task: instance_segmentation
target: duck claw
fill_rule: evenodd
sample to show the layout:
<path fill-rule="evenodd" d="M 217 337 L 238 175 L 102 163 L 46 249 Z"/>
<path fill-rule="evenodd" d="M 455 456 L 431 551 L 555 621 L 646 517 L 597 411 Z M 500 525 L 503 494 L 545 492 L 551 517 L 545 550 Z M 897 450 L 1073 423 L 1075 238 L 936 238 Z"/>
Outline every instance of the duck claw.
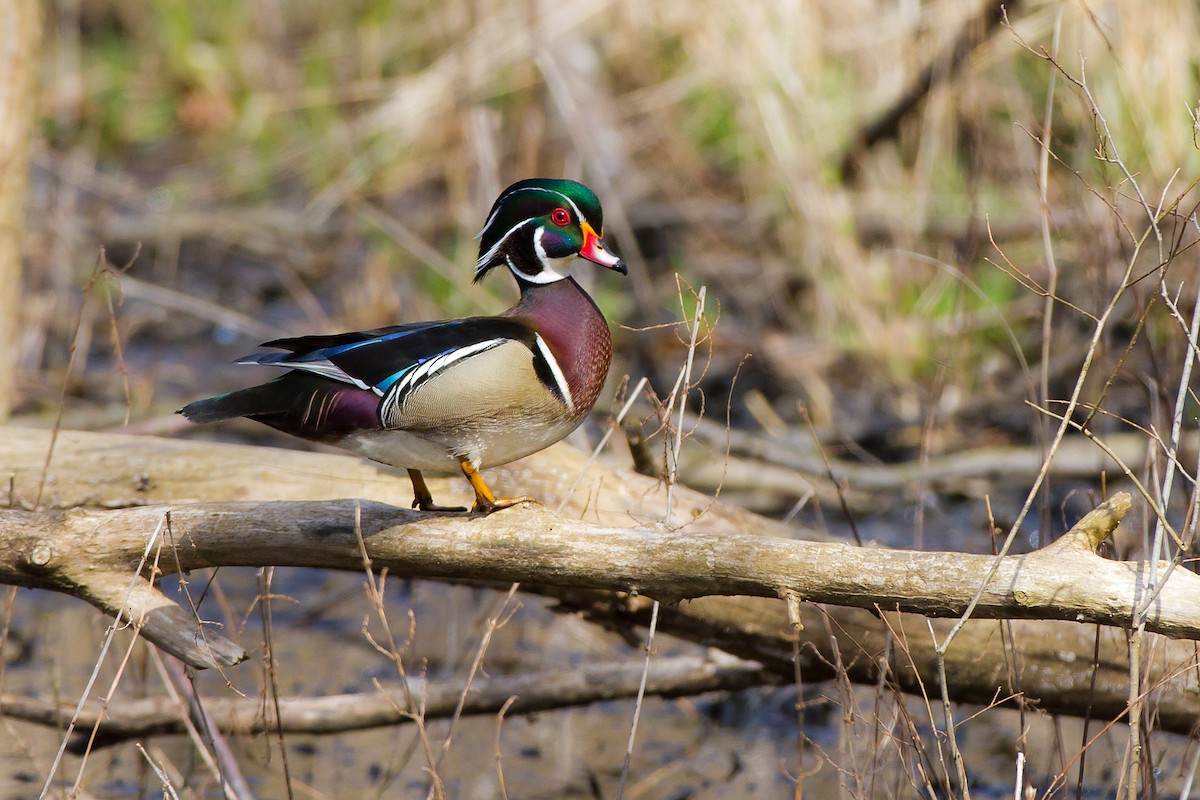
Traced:
<path fill-rule="evenodd" d="M 467 512 L 466 506 L 442 506 L 432 502 L 423 502 L 419 499 L 413 499 L 412 507 L 423 512 L 442 512 L 446 513 Z"/>
<path fill-rule="evenodd" d="M 496 511 L 525 503 L 538 503 L 534 498 L 527 496 L 520 496 L 516 497 L 505 497 L 495 498 L 489 501 L 478 496 L 472 509 L 472 513 L 479 513 L 490 514 Z"/>

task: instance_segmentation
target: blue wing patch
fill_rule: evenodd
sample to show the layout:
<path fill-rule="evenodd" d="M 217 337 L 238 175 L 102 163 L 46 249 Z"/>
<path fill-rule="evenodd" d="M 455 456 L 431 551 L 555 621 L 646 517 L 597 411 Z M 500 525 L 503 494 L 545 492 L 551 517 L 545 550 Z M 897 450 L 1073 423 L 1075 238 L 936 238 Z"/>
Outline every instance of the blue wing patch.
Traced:
<path fill-rule="evenodd" d="M 520 341 L 532 347 L 537 335 L 523 322 L 502 318 L 475 317 L 460 320 L 397 326 L 370 331 L 276 340 L 263 345 L 283 348 L 291 352 L 256 354 L 240 359 L 237 363 L 255 363 L 304 371 L 370 391 L 381 397 L 387 394 L 393 403 L 441 371 L 462 359 L 489 349 L 510 340 Z"/>

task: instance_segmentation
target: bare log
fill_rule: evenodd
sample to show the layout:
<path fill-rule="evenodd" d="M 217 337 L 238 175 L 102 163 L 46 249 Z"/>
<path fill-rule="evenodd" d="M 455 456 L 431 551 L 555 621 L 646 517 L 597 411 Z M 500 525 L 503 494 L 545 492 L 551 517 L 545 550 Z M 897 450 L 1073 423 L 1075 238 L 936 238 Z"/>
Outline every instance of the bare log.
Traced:
<path fill-rule="evenodd" d="M 407 508 L 412 499 L 408 478 L 386 467 L 346 455 L 126 435 L 60 431 L 46 467 L 52 439 L 50 430 L 0 426 L 0 492 L 5 492 L 8 508 L 32 509 L 40 497 L 40 507 L 54 509 L 120 508 L 221 499 L 250 501 L 365 498 Z M 19 585 L 37 585 L 77 594 L 103 610 L 135 621 L 150 639 L 195 667 L 229 666 L 245 658 L 243 649 L 151 589 L 143 576 L 135 580 L 129 564 L 106 570 L 88 565 L 86 586 L 68 575 L 50 576 L 36 562 L 53 554 L 34 545 L 28 556 L 37 583 L 26 583 L 21 575 L 10 576 Z M 548 500 L 564 498 L 567 512 L 610 524 L 627 525 L 637 520 L 657 518 L 665 504 L 665 487 L 657 481 L 632 473 L 617 474 L 596 464 L 589 469 L 587 455 L 562 445 L 490 473 L 492 486 L 510 486 Z M 715 503 L 707 496 L 675 486 L 673 503 L 677 520 L 703 520 L 706 525 L 778 536 L 792 535 L 796 530 L 744 511 Z M 431 488 L 447 504 L 469 505 L 473 496 L 463 479 L 430 478 Z M 103 554 L 91 550 L 83 555 L 82 568 Z M 130 606 L 123 599 L 133 586 Z M 155 526 L 166 517 L 152 514 Z M 821 534 L 809 531 L 805 535 L 819 539 Z"/>
<path fill-rule="evenodd" d="M 216 566 L 291 566 L 359 570 L 363 562 L 356 524 L 373 565 L 407 577 L 461 580 L 513 581 L 644 594 L 669 602 L 711 595 L 779 597 L 790 593 L 812 602 L 912 612 L 936 618 L 962 615 L 993 560 L 991 556 L 944 552 L 897 551 L 729 533 L 615 528 L 560 517 L 533 503 L 492 516 L 424 513 L 375 503 L 346 501 L 202 504 L 46 514 L 9 510 L 0 517 L 0 582 L 70 591 L 110 612 L 136 570 L 151 537 L 166 519 L 173 546 L 158 562 L 164 574 Z M 1145 591 L 1146 565 L 1102 559 L 1092 549 L 1111 532 L 1130 506 L 1129 494 L 1120 493 L 1084 518 L 1071 532 L 1041 551 L 1005 558 L 976 606 L 975 617 L 1060 619 L 1128 628 Z M 1185 570 L 1170 571 L 1165 561 L 1155 568 L 1162 588 L 1147 616 L 1147 630 L 1179 638 L 1200 639 L 1200 577 Z M 126 600 L 126 613 L 135 620 L 152 597 L 138 594 Z M 163 647 L 159 626 L 149 618 L 144 632 Z"/>
<path fill-rule="evenodd" d="M 411 723 L 419 712 L 426 720 L 453 717 L 465 690 L 462 715 L 494 715 L 510 701 L 508 713 L 524 714 L 637 696 L 644 666 L 638 662 L 596 664 L 565 672 L 534 672 L 520 675 L 476 677 L 468 689 L 459 681 L 431 681 L 412 686 L 413 709 L 408 704 L 406 694 L 401 689 L 332 695 L 315 698 L 280 698 L 278 720 L 274 705 L 253 697 L 205 698 L 205 713 L 223 734 L 235 735 L 282 731 L 289 734 L 329 734 Z M 730 657 L 681 656 L 653 660 L 650 665 L 644 692 L 650 696 L 680 697 L 780 683 L 780 679 L 757 664 Z M 155 735 L 186 733 L 185 712 L 166 696 L 127 700 L 106 708 L 98 701 L 91 701 L 81 710 L 75 725 L 82 730 L 99 729 L 92 748 Z M 0 697 L 0 715 L 64 729 L 76 714 L 75 704 L 5 694 Z M 87 737 L 81 738 L 79 750 L 88 745 Z"/>
<path fill-rule="evenodd" d="M 30 509 L 40 495 L 42 508 L 63 509 L 95 507 L 110 508 L 211 501 L 317 500 L 359 498 L 408 508 L 413 498 L 411 484 L 402 472 L 346 455 L 151 437 L 63 430 L 58 435 L 48 469 L 44 469 L 52 438 L 49 430 L 0 426 L 0 505 Z M 627 525 L 661 516 L 666 504 L 666 488 L 659 480 L 590 463 L 587 455 L 561 443 L 518 462 L 488 471 L 488 480 L 498 491 L 532 495 L 569 515 L 608 525 Z M 822 532 L 782 525 L 767 518 L 713 501 L 713 497 L 678 486 L 673 489 L 674 520 L 701 523 L 709 529 L 812 539 L 828 539 Z M 464 479 L 429 477 L 430 486 L 438 500 L 449 505 L 470 505 L 474 497 Z"/>
<path fill-rule="evenodd" d="M 794 651 L 799 644 L 799 671 L 805 683 L 844 678 L 855 684 L 878 685 L 881 680 L 900 691 L 924 697 L 936 692 L 937 676 L 933 636 L 943 640 L 954 622 L 891 612 L 806 604 L 800 610 L 801 629 L 793 628 L 777 602 L 751 597 L 707 597 L 659 610 L 658 630 L 721 649 L 745 659 L 756 660 L 784 680 L 795 675 Z M 1021 703 L 1036 710 L 1120 721 L 1128 714 L 1130 661 L 1127 635 L 1119 629 L 1044 620 L 972 620 L 963 627 L 944 657 L 949 696 L 957 702 L 1011 705 Z M 1196 676 L 1197 644 L 1154 637 L 1149 651 L 1154 655 L 1142 665 L 1143 685 L 1148 687 L 1145 712 L 1165 731 L 1192 736 L 1200 713 L 1200 691 Z M 646 598 L 617 598 L 602 593 L 545 590 L 572 610 L 582 611 L 587 619 L 618 630 L 649 623 L 652 602 Z"/>
<path fill-rule="evenodd" d="M 116 435 L 63 432 L 52 460 L 45 496 L 55 506 L 133 506 L 221 498 L 367 497 L 407 506 L 409 486 L 372 465 L 342 456 Z M 907 614 L 802 604 L 803 630 L 791 627 L 784 603 L 774 599 L 745 597 L 706 597 L 662 609 L 659 628 L 763 663 L 782 679 L 790 679 L 793 642 L 799 641 L 805 681 L 829 678 L 840 663 L 851 681 L 876 682 L 882 668 L 899 689 L 916 692 L 935 683 L 929 627 L 941 637 L 950 623 Z M 1023 695 L 1050 710 L 1117 718 L 1126 707 L 1128 670 L 1124 633 L 1120 629 L 1041 621 L 1003 623 L 976 619 L 967 625 L 945 657 L 951 696 L 959 700 L 987 701 L 1015 693 L 1005 663 L 1015 662 Z M 613 527 L 656 518 L 664 488 L 650 478 L 594 465 L 580 483 L 578 479 L 587 457 L 560 446 L 492 474 L 493 482 L 532 492 L 548 502 L 568 498 L 565 507 L 571 515 Z M 1200 712 L 1191 672 L 1180 668 L 1195 660 L 1195 644 L 1153 637 L 1155 655 L 1146 684 L 1155 687 L 1156 712 L 1166 729 L 1185 731 Z M 13 505 L 28 504 L 36 493 L 49 432 L 0 427 L 0 485 L 10 483 Z M 643 596 L 524 585 L 558 598 L 566 610 L 583 610 L 591 619 L 619 628 L 644 623 L 650 605 Z M 759 535 L 787 535 L 788 529 L 755 515 L 730 509 L 679 487 L 674 501 L 682 517 L 712 535 L 725 531 Z M 1066 549 L 1084 547 L 1080 538 L 1062 545 L 1064 560 L 1044 565 L 1056 572 L 1066 597 L 1093 582 L 1090 566 L 1130 567 Z M 468 528 L 519 519 L 561 521 L 537 509 L 515 509 L 482 520 L 450 519 L 428 522 Z M 531 562 L 541 572 L 552 572 L 559 554 L 544 547 Z M 338 542 L 345 542 L 349 504 L 343 502 L 338 531 L 324 531 Z M 1101 649 L 1095 693 L 1089 692 L 1093 651 L 1099 634 Z M 459 482 L 436 482 L 436 492 L 465 497 Z M 1001 624 L 1012 624 L 1016 641 L 1006 650 L 1002 645 Z M 308 547 L 323 548 L 329 544 L 313 526 Z M 685 550 L 690 540 L 687 530 L 673 535 Z M 102 519 L 103 515 L 74 512 L 62 517 Z M 1086 558 L 1087 571 L 1080 577 L 1074 558 Z M 509 544 L 500 537 L 490 545 L 502 552 Z M 881 551 L 856 549 L 847 551 L 855 557 Z M 394 509 L 392 522 L 401 522 L 406 512 Z M 429 527 L 421 537 L 442 538 Z M 146 526 L 157 518 L 144 509 Z M 858 576 L 872 579 L 859 564 Z"/>
<path fill-rule="evenodd" d="M 918 485 L 936 492 L 980 493 L 997 481 L 1030 483 L 1042 468 L 1046 455 L 1036 446 L 992 446 L 933 456 L 922 463 L 864 464 L 823 457 L 807 442 L 791 443 L 757 432 L 731 431 L 711 420 L 696 418 L 688 421 L 688 429 L 707 446 L 686 450 L 681 472 L 695 488 L 711 490 L 721 486 L 742 491 L 756 491 L 793 500 L 808 490 L 824 502 L 844 500 L 856 510 L 878 510 L 883 504 L 903 498 Z M 1142 433 L 1113 433 L 1103 437 L 1108 453 L 1080 434 L 1063 439 L 1048 470 L 1051 477 L 1084 480 L 1106 473 L 1117 475 L 1125 466 L 1138 473 L 1154 455 Z M 1179 445 L 1180 461 L 1193 461 L 1200 445 L 1200 436 L 1193 432 L 1183 434 Z M 716 463 L 710 456 L 711 448 L 728 448 L 732 458 Z"/>

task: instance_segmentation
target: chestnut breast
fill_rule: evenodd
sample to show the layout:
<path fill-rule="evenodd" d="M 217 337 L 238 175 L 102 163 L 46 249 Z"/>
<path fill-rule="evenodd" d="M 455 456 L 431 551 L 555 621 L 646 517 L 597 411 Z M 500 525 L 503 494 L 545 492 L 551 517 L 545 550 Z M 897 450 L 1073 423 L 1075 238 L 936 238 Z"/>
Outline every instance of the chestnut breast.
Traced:
<path fill-rule="evenodd" d="M 570 390 L 575 409 L 575 416 L 581 417 L 593 407 L 606 379 L 612 355 L 611 335 L 606 321 L 592 298 L 570 277 L 549 284 L 523 285 L 521 301 L 504 315 L 528 322 L 540 334 L 554 356 Z"/>

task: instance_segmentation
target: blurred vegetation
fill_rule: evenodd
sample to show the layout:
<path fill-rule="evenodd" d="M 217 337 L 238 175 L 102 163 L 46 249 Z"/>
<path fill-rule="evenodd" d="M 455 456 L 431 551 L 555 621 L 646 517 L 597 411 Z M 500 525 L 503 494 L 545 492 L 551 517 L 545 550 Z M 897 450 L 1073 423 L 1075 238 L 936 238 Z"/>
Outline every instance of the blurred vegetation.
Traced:
<path fill-rule="evenodd" d="M 679 318 L 678 281 L 709 288 L 710 308 L 721 307 L 705 389 L 723 400 L 740 363 L 733 418 L 749 425 L 741 395 L 762 393 L 779 419 L 798 425 L 802 403 L 821 429 L 836 426 L 854 438 L 935 415 L 1023 436 L 1042 423 L 1020 401 L 1042 395 L 1035 379 L 1045 365 L 1049 398 L 1067 395 L 1091 328 L 1148 228 L 1147 216 L 1114 153 L 1163 219 L 1164 261 L 1194 237 L 1186 228 L 1199 161 L 1193 117 L 1200 92 L 1200 9 L 1188 2 L 1019 3 L 957 71 L 943 73 L 891 136 L 859 154 L 853 178 L 838 168 L 859 132 L 959 37 L 978 7 L 955 2 L 628 3 L 610 0 L 569 3 L 222 0 L 210 3 L 57 0 L 48 7 L 36 237 L 30 248 L 31 333 L 22 355 L 31 375 L 63 366 L 77 291 L 93 268 L 99 242 L 119 264 L 142 246 L 129 274 L 287 330 L 354 327 L 499 309 L 512 294 L 502 280 L 467 289 L 477 227 L 496 192 L 513 179 L 537 174 L 578 176 L 594 185 L 608 209 L 607 234 L 632 264 L 631 280 L 591 282 L 610 320 L 638 329 Z M 1147 307 L 1146 330 L 1109 396 L 1113 412 L 1147 422 L 1148 386 L 1171 385 L 1183 332 L 1153 300 L 1155 278 L 1135 286 L 1102 350 L 1101 376 L 1116 365 Z M 678 369 L 682 344 L 661 330 L 619 332 L 620 369 L 659 378 Z M 135 355 L 140 341 L 195 340 L 205 324 L 128 308 L 119 321 Z M 179 390 L 151 363 L 136 376 L 134 417 L 168 410 Z M 1043 337 L 1052 256 L 1061 300 Z M 216 326 L 217 339 L 246 347 L 253 335 Z M 30 386 L 25 411 L 35 414 L 52 397 Z M 1158 266 L 1154 247 L 1143 247 L 1137 275 Z M 1040 180 L 1043 137 L 1050 143 L 1042 205 Z"/>

